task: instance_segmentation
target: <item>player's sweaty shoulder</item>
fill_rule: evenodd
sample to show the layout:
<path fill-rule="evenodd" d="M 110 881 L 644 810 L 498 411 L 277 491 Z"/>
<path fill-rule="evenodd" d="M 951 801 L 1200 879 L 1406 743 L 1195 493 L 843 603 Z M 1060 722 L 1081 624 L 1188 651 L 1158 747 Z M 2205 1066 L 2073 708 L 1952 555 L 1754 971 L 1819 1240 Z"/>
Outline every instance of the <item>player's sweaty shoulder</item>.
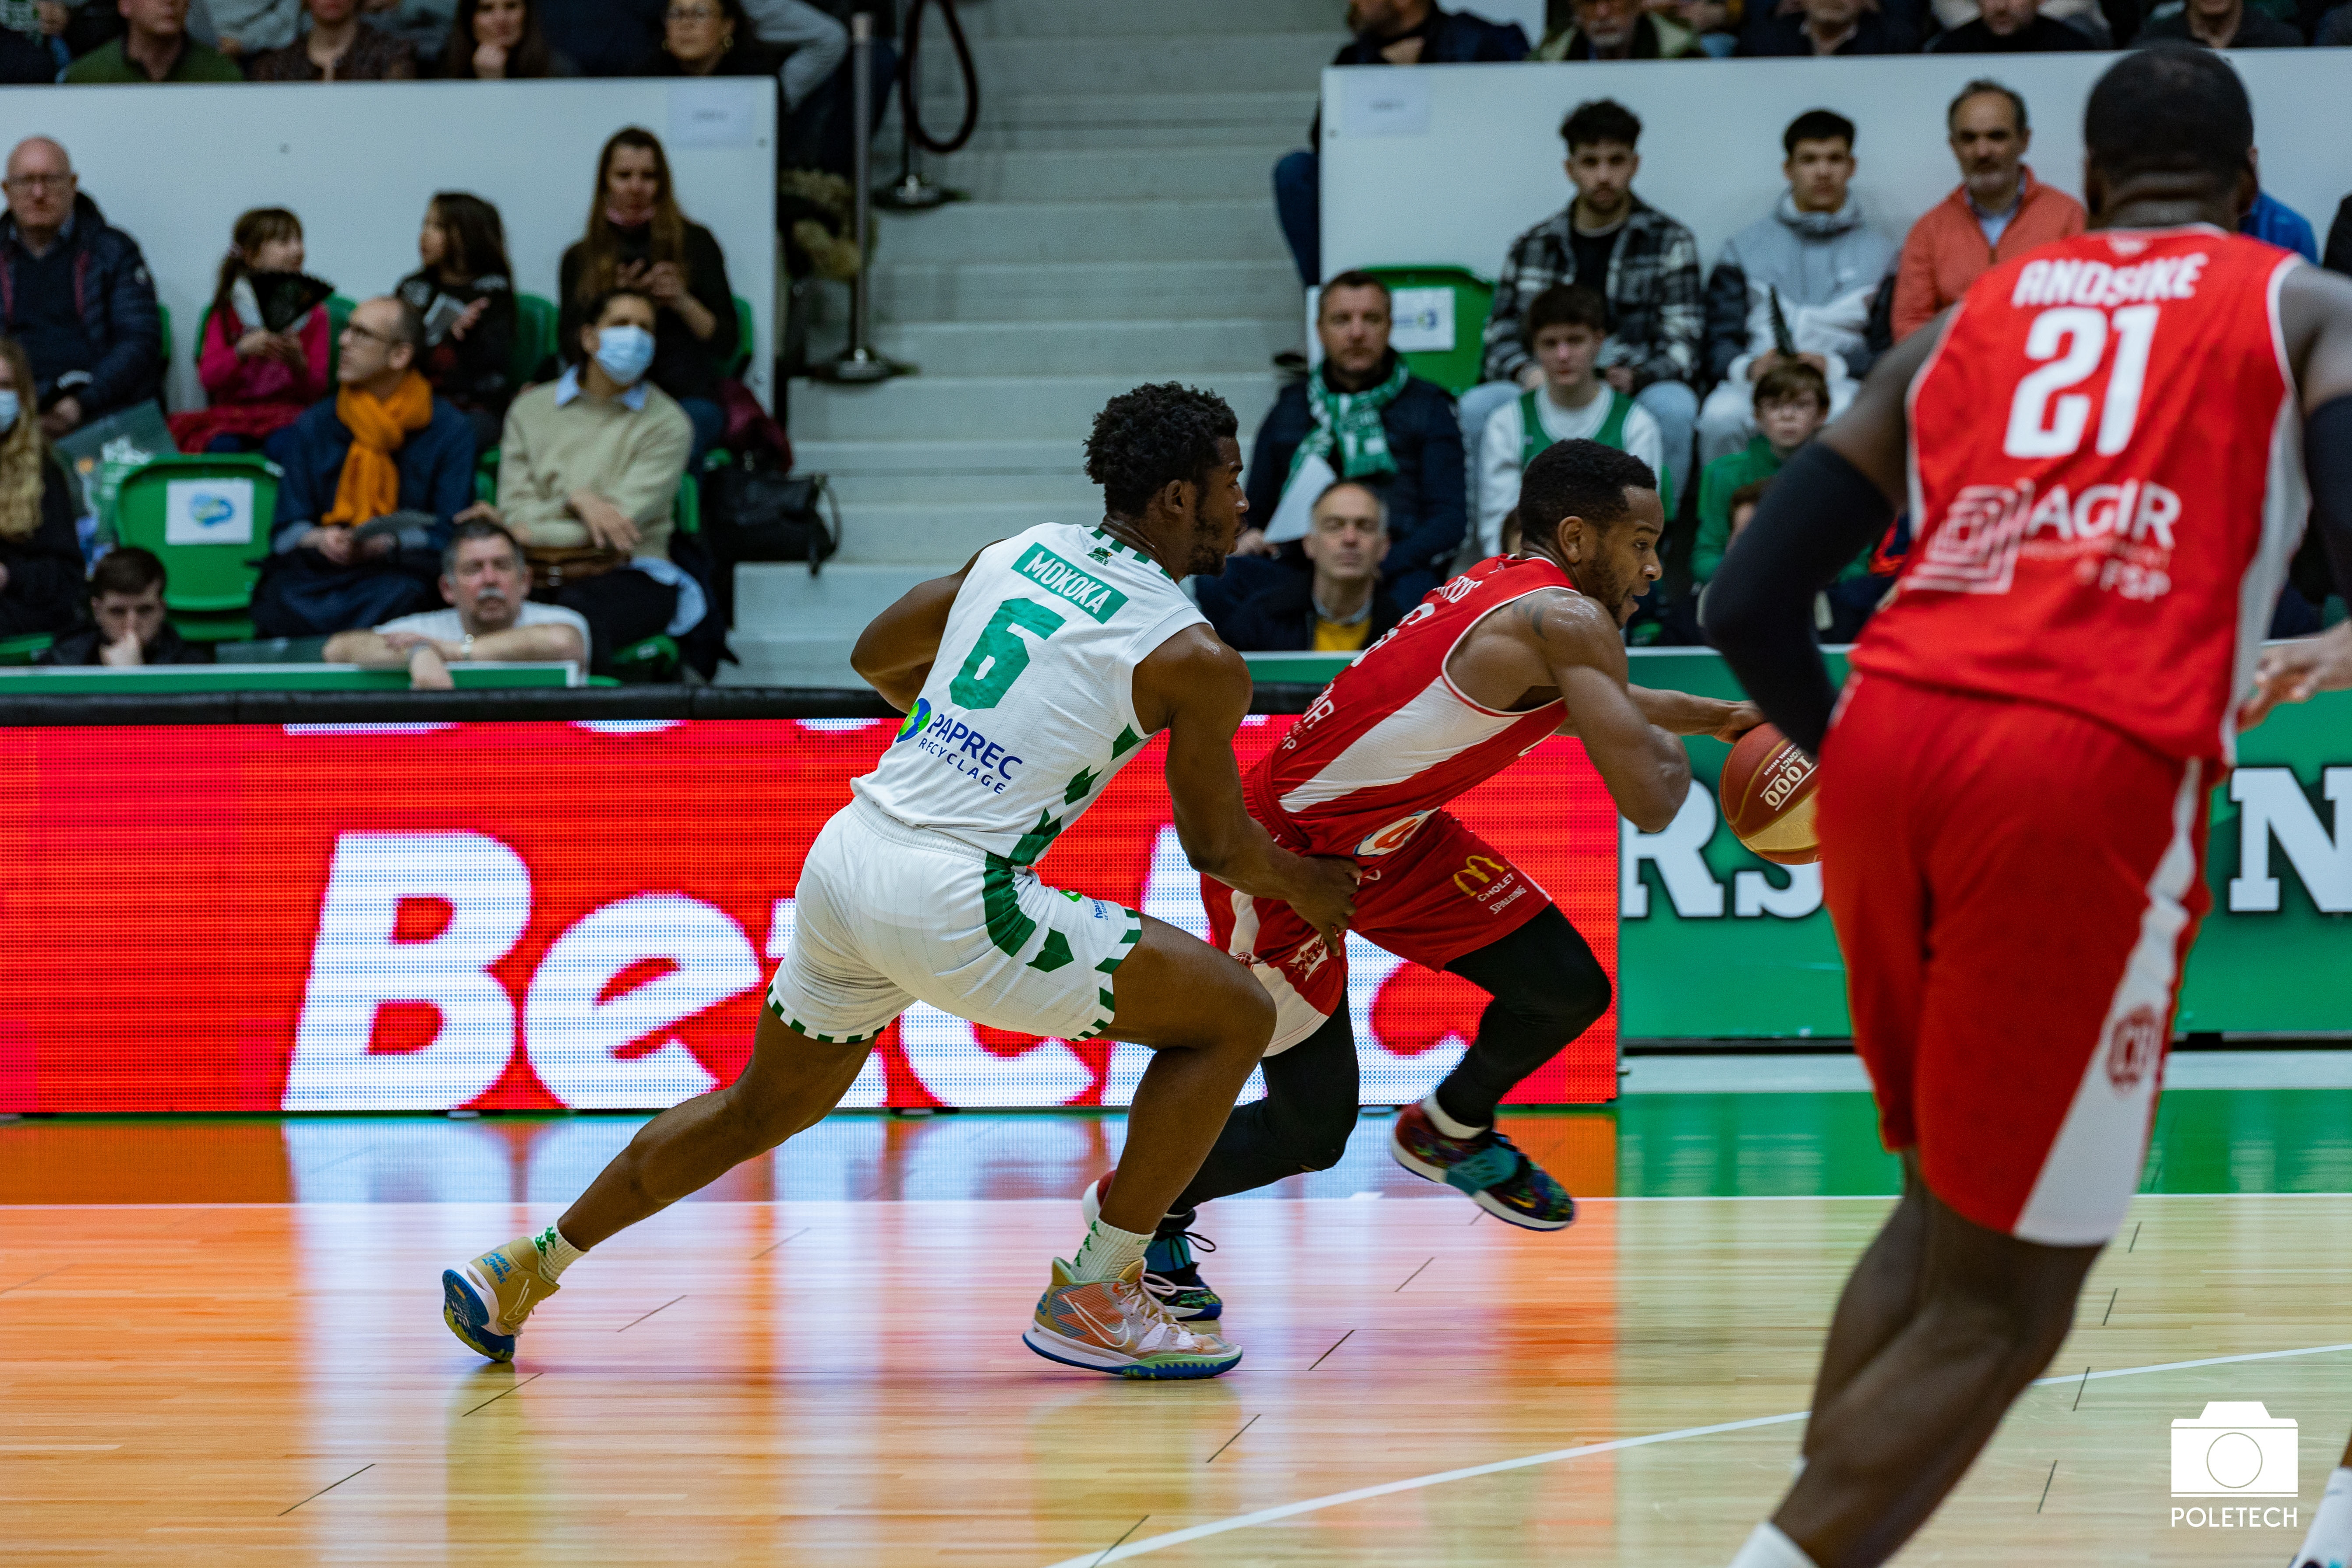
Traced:
<path fill-rule="evenodd" d="M 1255 686 L 1246 662 L 1206 625 L 1194 624 L 1171 636 L 1134 668 L 1132 702 L 1148 733 L 1170 727 L 1181 716 L 1219 721 L 1230 731 L 1248 708 Z"/>
<path fill-rule="evenodd" d="M 1503 629 L 1518 637 L 1540 658 L 1547 668 L 1591 668 L 1624 679 L 1628 668 L 1622 632 L 1614 618 L 1597 601 L 1572 590 L 1553 588 L 1525 595 L 1493 620 L 1506 623 Z"/>

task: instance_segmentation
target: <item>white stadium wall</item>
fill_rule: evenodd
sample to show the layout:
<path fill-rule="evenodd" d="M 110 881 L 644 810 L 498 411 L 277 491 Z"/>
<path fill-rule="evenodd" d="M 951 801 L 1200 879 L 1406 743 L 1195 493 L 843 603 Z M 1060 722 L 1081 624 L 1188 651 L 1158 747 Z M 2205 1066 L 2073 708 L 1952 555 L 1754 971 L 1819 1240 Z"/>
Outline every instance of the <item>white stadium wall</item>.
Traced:
<path fill-rule="evenodd" d="M 1945 106 L 1969 79 L 1989 76 L 2027 98 L 2034 139 L 2028 159 L 2038 176 L 2080 197 L 2082 184 L 2081 116 L 2089 88 L 2116 56 L 2087 53 L 2017 57 L 1979 56 L 1327 68 L 1323 75 L 1322 240 L 1325 276 L 1359 265 L 1456 264 L 1494 278 L 1513 238 L 1569 200 L 1558 126 L 1569 108 L 1588 98 L 1614 97 L 1643 121 L 1638 195 L 1692 227 L 1709 268 L 1728 237 L 1767 213 L 1782 185 L 1780 132 L 1799 112 L 1823 106 L 1857 124 L 1857 192 L 1869 223 L 1895 240 L 1958 182 L 1945 136 Z M 2352 106 L 2338 50 L 2245 52 L 2231 57 L 2253 97 L 2264 188 L 2307 217 L 2321 237 L 2351 184 Z"/>
<path fill-rule="evenodd" d="M 416 266 L 416 236 L 427 198 L 440 189 L 472 191 L 501 209 L 519 290 L 554 299 L 561 252 L 584 231 L 599 149 L 613 131 L 638 124 L 663 139 L 686 213 L 711 230 L 725 252 L 732 289 L 753 307 L 755 343 L 747 380 L 762 403 L 771 403 L 774 316 L 774 92 L 762 78 L 688 82 L 635 79 L 223 86 L 38 87 L 0 89 L 6 145 L 39 132 L 67 146 L 82 185 L 110 221 L 139 239 L 175 329 L 167 399 L 173 408 L 201 406 L 193 342 L 237 213 L 257 205 L 287 205 L 303 219 L 310 271 L 355 299 L 384 292 Z"/>

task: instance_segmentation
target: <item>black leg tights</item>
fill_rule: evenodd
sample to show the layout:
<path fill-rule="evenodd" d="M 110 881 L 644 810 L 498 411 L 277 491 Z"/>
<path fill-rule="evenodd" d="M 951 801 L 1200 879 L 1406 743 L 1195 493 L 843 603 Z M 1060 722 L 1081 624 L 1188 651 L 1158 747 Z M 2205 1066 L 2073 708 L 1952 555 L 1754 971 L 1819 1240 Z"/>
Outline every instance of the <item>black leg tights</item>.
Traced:
<path fill-rule="evenodd" d="M 1611 981 L 1585 942 L 1558 908 L 1552 905 L 1513 932 L 1448 964 L 1447 969 L 1489 992 L 1493 999 L 1482 1016 L 1476 1037 L 1457 1067 L 1436 1087 L 1435 1099 L 1449 1118 L 1471 1127 L 1491 1126 L 1500 1099 L 1604 1015 L 1612 999 Z"/>
<path fill-rule="evenodd" d="M 1297 1173 L 1328 1169 L 1339 1162 L 1358 1116 L 1359 1063 L 1349 1015 L 1344 1005 L 1305 1041 L 1261 1063 L 1268 1091 L 1265 1099 L 1236 1107 L 1192 1183 L 1175 1202 L 1166 1230 L 1182 1230 L 1200 1203 L 1258 1187 Z"/>

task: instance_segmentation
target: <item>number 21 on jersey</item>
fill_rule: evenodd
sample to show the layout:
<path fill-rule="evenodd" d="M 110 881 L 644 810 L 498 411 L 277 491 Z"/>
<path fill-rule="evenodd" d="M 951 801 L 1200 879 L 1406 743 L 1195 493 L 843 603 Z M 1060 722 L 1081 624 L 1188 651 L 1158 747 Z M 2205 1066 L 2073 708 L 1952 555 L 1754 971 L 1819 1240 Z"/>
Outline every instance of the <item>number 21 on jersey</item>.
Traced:
<path fill-rule="evenodd" d="M 2087 384 L 2105 368 L 2105 383 L 2097 422 L 2095 449 L 2101 456 L 2117 456 L 2128 447 L 2138 417 L 2160 306 L 2138 303 L 2109 310 L 2082 306 L 2053 307 L 2041 310 L 2028 331 L 2024 354 L 2039 364 L 2018 383 L 2010 409 L 2003 448 L 2008 456 L 2022 458 L 2064 458 L 2079 452 L 2091 427 L 2095 396 Z"/>

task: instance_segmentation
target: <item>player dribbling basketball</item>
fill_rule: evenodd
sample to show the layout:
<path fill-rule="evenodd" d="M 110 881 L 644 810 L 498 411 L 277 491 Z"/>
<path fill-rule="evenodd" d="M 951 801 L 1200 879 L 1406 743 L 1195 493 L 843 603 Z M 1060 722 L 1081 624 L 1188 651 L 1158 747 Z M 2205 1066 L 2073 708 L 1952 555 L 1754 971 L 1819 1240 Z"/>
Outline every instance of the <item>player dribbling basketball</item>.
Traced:
<path fill-rule="evenodd" d="M 1818 811 L 1825 894 L 1847 962 L 1857 1048 L 1873 1074 L 1886 1142 L 1905 1158 L 1906 1194 L 1843 1289 L 1820 1369 L 1800 1479 L 1733 1568 L 1867 1568 L 1896 1552 L 1948 1493 L 2067 1332 L 2083 1278 L 2120 1222 L 2137 1184 L 2185 957 L 2208 900 L 2201 873 L 2209 789 L 2231 759 L 2236 731 L 2275 702 L 2352 683 L 2352 632 L 2258 650 L 2311 498 L 2340 581 L 2352 582 L 2352 284 L 2235 232 L 2257 193 L 2249 100 L 2231 68 L 2210 50 L 2164 46 L 2126 56 L 2099 79 L 2084 115 L 2091 231 L 1992 268 L 1942 321 L 1895 349 L 1842 421 L 1787 466 L 1709 590 L 1707 630 L 1771 719 L 1822 762 Z M 1858 644 L 1836 711 L 1804 606 L 1906 499 L 1919 535 L 1894 595 Z"/>

